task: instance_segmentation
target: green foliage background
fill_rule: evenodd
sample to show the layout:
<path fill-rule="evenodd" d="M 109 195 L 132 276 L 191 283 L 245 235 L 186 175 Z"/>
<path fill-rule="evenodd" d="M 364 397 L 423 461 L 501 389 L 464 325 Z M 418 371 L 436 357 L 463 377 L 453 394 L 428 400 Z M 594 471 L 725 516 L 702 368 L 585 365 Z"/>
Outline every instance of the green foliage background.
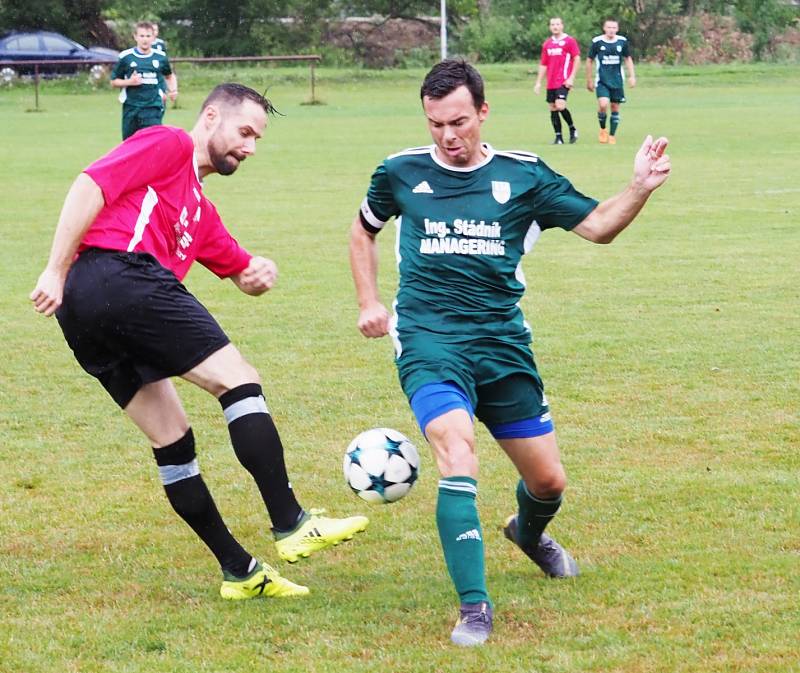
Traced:
<path fill-rule="evenodd" d="M 405 18 L 434 25 L 438 18 L 439 4 L 428 0 L 0 0 L 0 31 L 25 28 L 54 29 L 82 42 L 127 46 L 131 23 L 143 18 L 160 21 L 163 35 L 170 43 L 174 54 L 207 56 L 326 52 L 326 31 L 329 24 L 351 16 L 375 16 Z M 677 33 L 680 19 L 706 13 L 734 17 L 739 29 L 753 35 L 755 59 L 773 59 L 780 55 L 774 42 L 775 36 L 797 24 L 799 7 L 783 0 L 576 0 L 451 0 L 447 6 L 453 45 L 461 53 L 479 56 L 483 61 L 496 62 L 532 57 L 532 44 L 539 44 L 547 35 L 547 18 L 557 14 L 564 18 L 570 32 L 583 43 L 597 33 L 604 17 L 613 16 L 621 22 L 621 32 L 629 37 L 638 57 L 647 57 Z M 339 51 L 334 58 L 340 62 L 364 57 Z M 114 30 L 109 30 L 105 20 L 113 21 Z"/>

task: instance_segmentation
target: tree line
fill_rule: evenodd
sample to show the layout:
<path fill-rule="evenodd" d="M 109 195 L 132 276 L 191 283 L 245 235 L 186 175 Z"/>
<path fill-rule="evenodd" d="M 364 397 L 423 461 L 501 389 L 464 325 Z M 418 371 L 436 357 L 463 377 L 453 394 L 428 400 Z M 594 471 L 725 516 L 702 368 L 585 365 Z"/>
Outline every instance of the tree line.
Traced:
<path fill-rule="evenodd" d="M 131 24 L 140 19 L 157 20 L 174 54 L 212 56 L 319 52 L 337 61 L 370 63 L 369 41 L 361 41 L 361 49 L 331 46 L 331 26 L 344 24 L 347 17 L 372 17 L 371 26 L 398 20 L 427 26 L 432 33 L 438 30 L 439 3 L 432 0 L 0 0 L 0 32 L 16 29 L 51 29 L 83 42 L 121 48 L 129 45 Z M 800 9 L 795 0 L 535 0 L 447 0 L 451 50 L 485 61 L 529 60 L 536 55 L 536 47 L 548 36 L 547 19 L 553 15 L 563 16 L 568 31 L 583 43 L 599 32 L 603 18 L 616 17 L 639 58 L 651 57 L 703 42 L 703 25 L 697 17 L 717 17 L 728 30 L 741 32 L 754 59 L 775 58 L 780 35 L 797 28 Z M 730 39 L 731 60 L 736 60 L 739 43 Z M 429 59 L 435 55 L 431 45 L 422 49 L 422 59 Z"/>

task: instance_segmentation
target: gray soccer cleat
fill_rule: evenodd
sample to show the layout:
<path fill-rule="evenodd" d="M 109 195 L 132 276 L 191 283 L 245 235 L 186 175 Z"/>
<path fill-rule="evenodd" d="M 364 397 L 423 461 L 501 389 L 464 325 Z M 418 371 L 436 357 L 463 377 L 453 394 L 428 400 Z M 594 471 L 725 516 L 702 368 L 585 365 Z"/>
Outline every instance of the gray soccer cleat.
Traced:
<path fill-rule="evenodd" d="M 485 642 L 491 633 L 492 629 L 493 614 L 492 609 L 486 602 L 476 604 L 468 603 L 462 603 L 460 607 L 460 615 L 451 635 L 451 641 L 456 645 L 466 647 L 481 645 Z"/>
<path fill-rule="evenodd" d="M 579 569 L 577 563 L 561 545 L 545 534 L 542 534 L 536 547 L 531 549 L 520 545 L 517 538 L 517 514 L 508 517 L 503 528 L 504 536 L 513 542 L 532 560 L 537 564 L 548 577 L 555 578 L 562 578 L 579 576 Z"/>

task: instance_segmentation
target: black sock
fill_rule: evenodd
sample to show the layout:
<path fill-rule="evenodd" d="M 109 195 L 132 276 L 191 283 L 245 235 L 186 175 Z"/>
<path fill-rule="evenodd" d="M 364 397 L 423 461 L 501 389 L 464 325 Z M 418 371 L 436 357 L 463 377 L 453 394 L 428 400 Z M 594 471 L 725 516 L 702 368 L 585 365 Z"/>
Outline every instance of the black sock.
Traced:
<path fill-rule="evenodd" d="M 214 554 L 223 570 L 238 576 L 246 575 L 252 558 L 231 534 L 221 517 L 212 497 L 200 474 L 196 458 L 193 433 L 190 427 L 186 435 L 173 444 L 153 450 L 166 495 L 175 512 L 188 524 Z"/>
<path fill-rule="evenodd" d="M 598 118 L 599 125 L 601 129 L 605 129 L 606 128 L 607 118 L 607 114 L 603 112 L 598 112 L 597 116 Z"/>
<path fill-rule="evenodd" d="M 574 130 L 574 126 L 573 121 L 571 114 L 568 109 L 564 108 L 566 109 L 561 110 L 561 115 L 568 126 L 570 130 Z"/>
<path fill-rule="evenodd" d="M 240 462 L 252 475 L 260 491 L 275 530 L 292 530 L 304 513 L 297 501 L 288 478 L 284 457 L 284 450 L 277 430 L 269 413 L 259 384 L 244 384 L 224 393 L 219 400 L 226 418 L 231 439 L 235 453 Z"/>
<path fill-rule="evenodd" d="M 557 136 L 562 136 L 562 129 L 561 120 L 558 111 L 551 111 L 551 122 Z"/>

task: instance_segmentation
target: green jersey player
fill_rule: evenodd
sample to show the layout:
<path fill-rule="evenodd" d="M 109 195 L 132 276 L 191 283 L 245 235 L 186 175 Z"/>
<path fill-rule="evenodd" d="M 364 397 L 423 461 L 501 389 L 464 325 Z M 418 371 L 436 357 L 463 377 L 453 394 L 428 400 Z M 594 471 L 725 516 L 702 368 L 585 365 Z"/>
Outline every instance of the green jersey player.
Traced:
<path fill-rule="evenodd" d="M 148 22 L 138 22 L 134 34 L 136 47 L 122 51 L 111 75 L 111 85 L 121 89 L 120 100 L 123 104 L 122 119 L 122 138 L 125 139 L 141 128 L 161 124 L 164 113 L 164 101 L 166 97 L 174 101 L 178 95 L 177 80 L 165 52 L 152 48 L 154 37 L 152 24 Z"/>
<path fill-rule="evenodd" d="M 520 262 L 543 231 L 560 227 L 592 242 L 608 243 L 632 221 L 653 191 L 666 180 L 670 170 L 666 138 L 646 138 L 634 161 L 634 180 L 623 192 L 601 203 L 584 195 L 532 153 L 498 151 L 481 141 L 481 126 L 489 114 L 480 73 L 462 60 L 445 60 L 428 72 L 421 89 L 422 105 L 434 144 L 391 155 L 378 167 L 351 230 L 350 261 L 360 309 L 358 328 L 367 337 L 393 336 L 400 381 L 422 431 L 432 448 L 440 473 L 436 519 L 446 564 L 461 603 L 459 620 L 450 637 L 456 645 L 481 645 L 491 633 L 493 612 L 485 581 L 483 537 L 476 504 L 478 465 L 475 448 L 473 415 L 485 424 L 516 467 L 521 477 L 516 487 L 518 511 L 507 519 L 504 533 L 551 577 L 577 576 L 577 563 L 543 529 L 558 511 L 566 481 L 548 404 L 530 347 L 531 331 L 518 306 L 526 285 Z M 376 236 L 392 217 L 396 218 L 399 285 L 393 317 L 378 298 Z"/>
<path fill-rule="evenodd" d="M 616 133 L 620 120 L 620 104 L 625 102 L 624 85 L 625 78 L 622 68 L 623 61 L 628 71 L 628 83 L 635 88 L 636 82 L 633 61 L 626 38 L 617 34 L 619 29 L 618 21 L 608 18 L 603 25 L 603 34 L 593 38 L 588 54 L 586 65 L 587 90 L 596 92 L 598 103 L 599 143 L 616 144 Z M 611 108 L 610 134 L 606 126 L 609 103 Z M 593 65 L 597 68 L 593 77 Z"/>

